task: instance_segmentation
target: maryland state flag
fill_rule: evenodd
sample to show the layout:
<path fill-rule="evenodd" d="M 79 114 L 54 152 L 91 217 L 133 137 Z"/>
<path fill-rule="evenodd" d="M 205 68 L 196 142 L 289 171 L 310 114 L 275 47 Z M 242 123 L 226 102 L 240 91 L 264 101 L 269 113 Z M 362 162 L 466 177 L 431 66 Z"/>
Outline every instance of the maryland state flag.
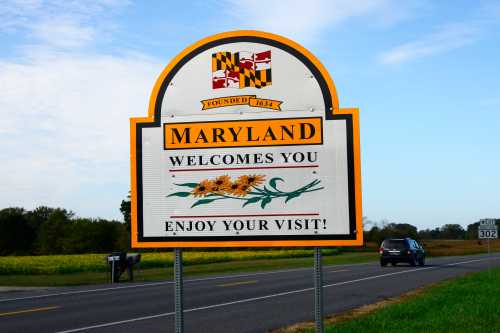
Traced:
<path fill-rule="evenodd" d="M 259 53 L 243 52 L 238 52 L 234 53 L 228 52 L 219 52 L 212 54 L 212 83 L 213 89 L 226 88 L 240 88 L 250 87 L 261 88 L 272 84 L 271 67 L 271 50 Z"/>

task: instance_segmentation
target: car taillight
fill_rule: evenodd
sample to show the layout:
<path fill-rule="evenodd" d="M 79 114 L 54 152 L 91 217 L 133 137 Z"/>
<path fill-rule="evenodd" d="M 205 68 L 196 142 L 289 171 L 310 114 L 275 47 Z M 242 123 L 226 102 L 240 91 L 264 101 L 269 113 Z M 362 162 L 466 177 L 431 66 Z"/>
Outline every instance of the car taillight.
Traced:
<path fill-rule="evenodd" d="M 379 250 L 379 253 L 382 254 L 383 254 L 384 250 L 384 249 L 382 246 Z"/>

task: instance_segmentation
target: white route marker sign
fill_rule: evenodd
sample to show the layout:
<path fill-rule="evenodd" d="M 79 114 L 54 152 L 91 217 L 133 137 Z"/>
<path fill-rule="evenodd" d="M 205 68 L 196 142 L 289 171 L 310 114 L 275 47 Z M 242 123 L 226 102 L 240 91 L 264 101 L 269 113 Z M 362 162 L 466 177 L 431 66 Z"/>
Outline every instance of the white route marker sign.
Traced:
<path fill-rule="evenodd" d="M 482 219 L 481 221 L 480 219 L 480 224 L 478 227 L 478 238 L 481 239 L 497 239 L 498 237 L 498 229 L 496 225 L 496 223 L 494 219 Z"/>
<path fill-rule="evenodd" d="M 151 94 L 148 118 L 131 118 L 132 233 L 132 247 L 218 247 L 241 246 L 350 246 L 362 244 L 361 180 L 358 109 L 340 109 L 334 83 L 323 65 L 308 51 L 294 42 L 276 35 L 254 31 L 235 31 L 206 38 L 185 49 L 163 70 Z"/>

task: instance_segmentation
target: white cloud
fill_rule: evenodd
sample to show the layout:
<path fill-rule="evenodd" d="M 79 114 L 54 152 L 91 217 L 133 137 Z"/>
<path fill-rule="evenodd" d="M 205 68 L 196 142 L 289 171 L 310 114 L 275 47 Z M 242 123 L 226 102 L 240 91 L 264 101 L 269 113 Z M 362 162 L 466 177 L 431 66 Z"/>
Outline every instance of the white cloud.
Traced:
<path fill-rule="evenodd" d="M 19 56 L 0 60 L 0 141 L 2 145 L 0 152 L 0 183 L 4 190 L 0 192 L 0 207 L 21 206 L 29 209 L 39 205 L 58 206 L 76 210 L 77 214 L 119 218 L 117 206 L 129 189 L 129 117 L 146 115 L 149 96 L 155 80 L 163 66 L 156 59 L 139 54 L 107 55 L 91 51 L 97 40 L 109 27 L 113 11 L 127 3 L 121 0 L 65 1 L 22 1 L 8 0 L 0 9 L 0 32 L 19 35 L 23 41 L 15 46 Z"/>
<path fill-rule="evenodd" d="M 93 41 L 95 36 L 109 28 L 108 19 L 116 10 L 126 5 L 129 1 L 112 0 L 73 1 L 59 0 L 5 0 L 0 7 L 0 31 L 11 33 L 22 31 L 29 37 L 34 38 L 35 43 L 41 43 L 60 48 L 72 48 L 85 46 Z"/>
<path fill-rule="evenodd" d="M 445 26 L 438 31 L 411 42 L 405 43 L 379 55 L 379 61 L 384 64 L 395 64 L 433 55 L 442 53 L 465 46 L 472 43 L 478 38 L 479 32 L 479 28 L 471 24 L 457 24 Z"/>
<path fill-rule="evenodd" d="M 25 27 L 30 24 L 30 20 L 41 5 L 41 1 L 37 0 L 8 0 L 4 1 L 0 7 L 0 31 L 7 31 L 20 28 Z"/>
<path fill-rule="evenodd" d="M 83 26 L 71 18 L 65 17 L 59 17 L 55 23 L 53 20 L 47 20 L 40 22 L 33 27 L 33 33 L 41 42 L 53 47 L 64 48 L 71 48 L 80 47 L 88 44 L 93 41 L 96 31 L 92 28 L 87 26 Z"/>
<path fill-rule="evenodd" d="M 125 196 L 129 182 L 129 117 L 134 116 L 143 116 L 147 114 L 147 104 L 154 81 L 163 66 L 154 59 L 138 55 L 130 55 L 119 57 L 96 55 L 86 57 L 67 54 L 53 53 L 33 59 L 26 63 L 18 63 L 10 61 L 0 61 L 0 137 L 3 146 L 0 152 L 0 181 L 3 189 L 0 193 L 0 207 L 17 205 L 29 208 L 43 204 L 81 209 L 85 212 L 89 207 L 98 205 L 102 198 L 99 193 L 89 196 L 86 203 L 75 203 L 75 197 L 109 184 L 122 184 Z"/>
<path fill-rule="evenodd" d="M 407 16 L 406 8 L 414 5 L 412 1 L 402 5 L 399 1 L 387 0 L 311 0 L 307 1 L 299 0 L 284 1 L 274 0 L 263 1 L 249 0 L 229 0 L 224 5 L 227 14 L 238 20 L 238 25 L 247 28 L 268 31 L 287 36 L 300 41 L 313 41 L 332 26 L 336 26 L 352 18 L 367 16 L 373 16 L 375 21 L 396 22 L 400 17 Z"/>

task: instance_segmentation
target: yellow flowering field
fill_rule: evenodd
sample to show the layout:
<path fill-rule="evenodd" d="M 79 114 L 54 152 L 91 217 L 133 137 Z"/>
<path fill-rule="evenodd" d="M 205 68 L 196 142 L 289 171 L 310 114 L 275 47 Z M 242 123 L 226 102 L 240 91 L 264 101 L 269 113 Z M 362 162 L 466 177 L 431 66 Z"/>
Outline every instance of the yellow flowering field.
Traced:
<path fill-rule="evenodd" d="M 107 266 L 105 260 L 106 254 L 82 254 L 78 255 L 58 255 L 36 256 L 8 256 L 0 257 L 0 275 L 21 274 L 61 274 L 83 272 L 103 272 L 107 270 Z M 245 251 L 203 252 L 187 251 L 183 253 L 183 263 L 187 265 L 206 264 L 210 263 L 264 259 L 291 258 L 307 257 L 313 255 L 313 249 L 290 249 L 288 250 L 267 250 Z M 149 268 L 156 268 L 173 266 L 173 252 L 149 252 L 142 254 L 140 266 L 142 269 Z M 323 249 L 323 255 L 337 253 L 337 249 Z"/>

